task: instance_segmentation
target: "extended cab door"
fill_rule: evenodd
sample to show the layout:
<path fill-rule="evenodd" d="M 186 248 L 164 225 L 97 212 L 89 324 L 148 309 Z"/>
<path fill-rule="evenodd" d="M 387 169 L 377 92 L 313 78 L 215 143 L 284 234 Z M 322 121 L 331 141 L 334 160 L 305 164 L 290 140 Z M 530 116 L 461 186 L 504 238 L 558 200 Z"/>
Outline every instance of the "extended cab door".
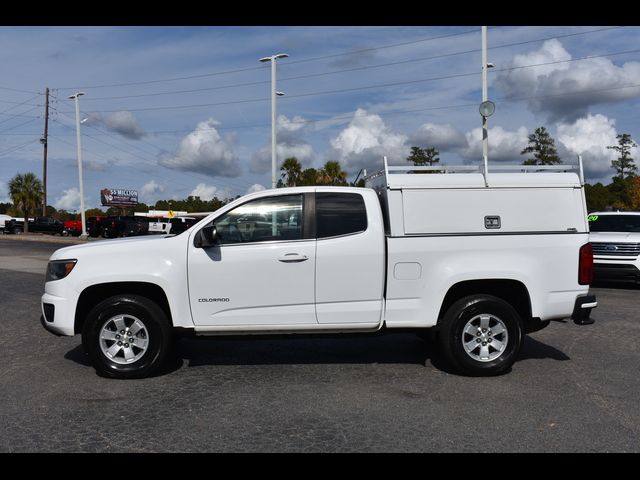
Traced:
<path fill-rule="evenodd" d="M 214 220 L 220 244 L 205 248 L 197 248 L 191 243 L 189 247 L 188 262 L 189 293 L 192 313 L 196 326 L 296 325 L 317 323 L 315 312 L 315 283 L 316 241 L 307 225 L 310 218 L 305 197 L 314 195 L 301 193 L 261 197 L 247 202 L 236 207 Z"/>
<path fill-rule="evenodd" d="M 367 189 L 358 189 L 358 193 L 329 191 L 318 188 L 315 196 L 317 249 L 316 260 L 316 313 L 320 324 L 379 323 L 382 317 L 385 271 L 385 239 L 383 222 L 379 203 L 374 191 Z"/>

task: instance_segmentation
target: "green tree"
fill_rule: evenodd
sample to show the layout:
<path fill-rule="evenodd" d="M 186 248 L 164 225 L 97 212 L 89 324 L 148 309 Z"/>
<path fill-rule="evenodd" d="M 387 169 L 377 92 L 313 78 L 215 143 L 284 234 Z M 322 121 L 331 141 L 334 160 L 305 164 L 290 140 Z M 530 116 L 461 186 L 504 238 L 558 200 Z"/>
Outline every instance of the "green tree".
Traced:
<path fill-rule="evenodd" d="M 522 155 L 533 153 L 533 157 L 523 161 L 523 165 L 549 165 L 560 164 L 562 162 L 557 153 L 554 140 L 547 131 L 545 127 L 543 126 L 536 129 L 533 134 L 528 135 L 528 139 L 529 145 L 521 151 Z"/>
<path fill-rule="evenodd" d="M 41 182 L 34 173 L 29 172 L 25 174 L 18 174 L 9 181 L 8 187 L 10 196 L 16 209 L 23 213 L 25 219 L 24 226 L 24 232 L 28 232 L 28 219 L 32 212 L 41 207 L 43 196 L 43 187 Z"/>
<path fill-rule="evenodd" d="M 87 209 L 85 212 L 85 217 L 88 218 L 94 216 L 104 216 L 106 213 L 102 209 L 98 208 L 90 208 L 92 209 Z"/>
<path fill-rule="evenodd" d="M 616 171 L 616 178 L 623 179 L 625 178 L 625 171 L 627 177 L 634 176 L 637 170 L 633 159 L 630 154 L 630 148 L 637 147 L 630 135 L 625 133 L 617 135 L 618 145 L 614 146 L 607 146 L 608 149 L 615 150 L 619 155 L 617 159 L 611 161 L 611 165 Z"/>
<path fill-rule="evenodd" d="M 317 179 L 318 175 L 318 171 L 314 168 L 309 168 L 302 171 L 300 177 L 299 186 L 312 186 L 318 184 Z"/>
<path fill-rule="evenodd" d="M 605 186 L 601 183 L 597 183 L 593 185 L 587 183 L 585 186 L 585 194 L 588 212 L 601 211 L 606 209 L 614 204 L 616 200 L 615 195 L 610 191 L 609 186 Z"/>
<path fill-rule="evenodd" d="M 347 185 L 347 174 L 342 168 L 338 161 L 327 161 L 320 171 L 319 171 L 316 179 L 319 184 L 324 185 L 330 185 L 334 186 L 338 185 L 345 186 Z"/>
<path fill-rule="evenodd" d="M 406 161 L 413 162 L 414 166 L 432 166 L 440 161 L 439 156 L 439 152 L 436 148 L 432 147 L 428 148 L 422 148 L 413 146 L 415 147 L 411 147 L 411 152 Z"/>
<path fill-rule="evenodd" d="M 282 172 L 281 177 L 285 186 L 289 187 L 293 187 L 299 185 L 301 178 L 302 168 L 300 163 L 296 157 L 290 157 L 285 159 L 280 169 Z"/>

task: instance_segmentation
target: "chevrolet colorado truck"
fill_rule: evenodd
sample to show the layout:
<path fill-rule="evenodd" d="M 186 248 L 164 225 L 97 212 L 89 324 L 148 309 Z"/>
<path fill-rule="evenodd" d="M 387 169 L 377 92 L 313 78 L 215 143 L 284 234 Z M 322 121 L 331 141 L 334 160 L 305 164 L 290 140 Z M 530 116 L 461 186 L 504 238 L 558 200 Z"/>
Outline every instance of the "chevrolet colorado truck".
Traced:
<path fill-rule="evenodd" d="M 518 356 L 524 334 L 544 328 L 551 320 L 573 318 L 576 323 L 590 323 L 589 312 L 598 304 L 589 291 L 593 265 L 583 184 L 576 172 L 532 172 L 519 165 L 516 173 L 455 172 L 416 174 L 422 167 L 391 167 L 385 159 L 383 171 L 366 178 L 366 188 L 338 187 L 300 187 L 273 189 L 250 194 L 231 202 L 181 234 L 105 241 L 62 248 L 51 255 L 47 270 L 41 322 L 46 329 L 61 336 L 81 334 L 84 349 L 99 375 L 118 378 L 140 378 L 155 372 L 170 351 L 174 334 L 212 335 L 368 332 L 401 329 L 420 333 L 435 332 L 433 339 L 452 368 L 465 375 L 484 376 L 506 373 Z"/>

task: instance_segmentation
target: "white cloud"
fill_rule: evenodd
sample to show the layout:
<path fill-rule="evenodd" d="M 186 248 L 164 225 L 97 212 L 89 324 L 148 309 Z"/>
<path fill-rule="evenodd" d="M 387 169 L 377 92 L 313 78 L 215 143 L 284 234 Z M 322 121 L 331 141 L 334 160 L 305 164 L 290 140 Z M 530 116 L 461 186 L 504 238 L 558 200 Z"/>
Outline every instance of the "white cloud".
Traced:
<path fill-rule="evenodd" d="M 313 156 L 313 151 L 312 146 L 308 144 L 290 145 L 278 143 L 276 147 L 276 156 L 278 163 L 277 167 L 278 175 L 280 166 L 285 159 L 292 157 L 296 157 L 300 162 L 303 169 L 308 167 L 311 163 Z M 271 171 L 272 159 L 270 146 L 265 146 L 253 155 L 250 166 L 250 173 L 264 174 Z"/>
<path fill-rule="evenodd" d="M 302 117 L 296 116 L 291 119 L 288 118 L 284 115 L 279 115 L 278 117 L 276 126 L 277 130 L 277 139 L 279 143 L 295 144 L 303 142 L 302 135 L 304 133 L 308 130 L 308 122 Z"/>
<path fill-rule="evenodd" d="M 153 200 L 152 196 L 157 193 L 161 193 L 165 191 L 165 186 L 158 184 L 153 178 L 152 180 L 143 185 L 143 186 L 140 190 L 140 197 L 142 201 L 147 202 Z"/>
<path fill-rule="evenodd" d="M 222 138 L 215 127 L 221 124 L 210 117 L 207 121 L 200 122 L 195 130 L 186 136 L 180 143 L 177 153 L 173 156 L 165 155 L 159 159 L 159 164 L 172 169 L 203 173 L 211 176 L 236 177 L 241 174 L 238 157 L 234 154 L 232 137 Z"/>
<path fill-rule="evenodd" d="M 504 93 L 507 98 L 523 98 L 539 96 L 547 97 L 528 100 L 528 106 L 534 113 L 546 113 L 551 120 L 573 121 L 586 114 L 590 106 L 602 103 L 622 101 L 640 96 L 640 88 L 629 88 L 611 89 L 640 83 L 640 62 L 628 62 L 619 67 L 609 59 L 603 57 L 564 63 L 549 63 L 569 60 L 573 57 L 567 52 L 558 40 L 554 39 L 545 42 L 539 50 L 515 56 L 511 64 L 504 67 L 519 67 L 543 63 L 548 64 L 534 67 L 519 68 L 499 73 L 494 83 L 497 89 Z M 588 93 L 578 93 L 584 91 Z"/>
<path fill-rule="evenodd" d="M 304 135 L 308 129 L 308 124 L 301 116 L 296 116 L 290 119 L 283 115 L 279 115 L 277 122 L 277 135 L 276 156 L 278 163 L 277 167 L 278 173 L 280 165 L 286 158 L 295 157 L 299 160 L 303 168 L 308 168 L 311 164 L 314 156 L 312 146 L 304 141 Z M 259 149 L 252 157 L 249 169 L 251 173 L 264 174 L 271 170 L 272 161 L 271 152 L 271 145 L 269 144 Z"/>
<path fill-rule="evenodd" d="M 417 146 L 423 148 L 434 147 L 440 151 L 447 151 L 465 147 L 467 144 L 464 134 L 459 131 L 449 124 L 440 124 L 426 123 L 422 125 L 410 136 L 409 141 L 412 146 Z"/>
<path fill-rule="evenodd" d="M 200 197 L 200 199 L 204 201 L 208 201 L 216 197 L 221 200 L 225 199 L 230 197 L 230 192 L 226 189 L 222 189 L 218 187 L 205 184 L 206 183 L 199 183 L 189 195 L 195 197 Z"/>
<path fill-rule="evenodd" d="M 118 111 L 104 117 L 99 113 L 95 113 L 90 115 L 85 123 L 88 125 L 101 125 L 109 130 L 131 139 L 139 139 L 146 135 L 146 133 L 140 126 L 133 113 L 126 111 Z"/>
<path fill-rule="evenodd" d="M 527 128 L 523 126 L 514 131 L 509 131 L 499 126 L 489 128 L 488 135 L 488 151 L 489 161 L 507 161 L 511 163 L 520 164 L 525 158 L 521 155 L 521 151 L 528 145 L 528 133 Z M 467 160 L 478 161 L 482 161 L 482 128 L 476 128 L 465 134 L 468 146 L 460 150 L 460 154 Z"/>
<path fill-rule="evenodd" d="M 582 155 L 586 175 L 590 178 L 602 179 L 606 181 L 616 173 L 611 167 L 611 160 L 616 159 L 616 152 L 605 147 L 618 144 L 616 137 L 615 120 L 600 114 L 595 114 L 579 119 L 573 123 L 561 123 L 557 125 L 557 140 L 572 155 Z M 633 157 L 637 152 L 637 148 L 633 148 L 630 153 Z"/>
<path fill-rule="evenodd" d="M 267 188 L 260 184 L 252 184 L 247 190 L 246 194 L 254 193 L 265 190 Z"/>
<path fill-rule="evenodd" d="M 406 144 L 408 137 L 403 134 L 395 133 L 389 130 L 380 116 L 376 114 L 369 114 L 363 109 L 358 109 L 348 126 L 330 141 L 331 148 L 328 155 L 328 160 L 339 160 L 346 171 L 351 172 L 357 172 L 362 168 L 373 170 L 381 167 L 385 154 L 388 158 L 390 163 L 400 163 L 404 162 L 409 153 L 409 148 Z"/>
<path fill-rule="evenodd" d="M 67 210 L 80 210 L 80 194 L 78 188 L 74 187 L 63 191 L 63 193 L 53 205 L 58 210 L 62 209 Z"/>

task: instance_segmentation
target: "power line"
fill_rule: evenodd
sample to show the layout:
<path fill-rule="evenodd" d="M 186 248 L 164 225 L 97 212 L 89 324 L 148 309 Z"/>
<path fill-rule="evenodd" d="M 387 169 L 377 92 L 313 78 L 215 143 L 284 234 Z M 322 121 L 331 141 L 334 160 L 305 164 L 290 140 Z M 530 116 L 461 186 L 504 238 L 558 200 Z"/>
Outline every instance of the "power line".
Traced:
<path fill-rule="evenodd" d="M 279 78 L 280 82 L 346 73 L 355 71 L 387 67 L 436 59 L 440 59 L 455 56 L 472 53 L 480 52 L 481 49 L 473 49 L 463 51 L 405 60 L 384 63 L 339 70 L 301 75 L 292 77 L 285 77 Z M 232 88 L 261 85 L 271 83 L 266 79 L 265 81 L 258 81 L 194 89 L 169 91 L 139 94 L 87 98 L 86 101 L 93 101 L 123 99 L 148 97 L 201 92 Z M 544 41 L 552 39 L 562 38 L 599 32 L 624 27 L 609 27 L 606 28 L 553 36 L 520 42 L 509 43 L 492 47 L 489 49 L 495 49 L 515 46 Z M 627 51 L 627 52 L 614 53 L 598 56 L 610 56 L 639 51 L 638 50 Z M 310 60 L 302 60 L 298 62 L 287 62 L 288 65 Z"/>
<path fill-rule="evenodd" d="M 14 114 L 2 113 L 0 115 L 3 115 L 9 117 L 5 119 L 0 121 L 0 124 L 4 123 L 13 119 L 14 118 L 31 118 L 36 119 L 41 117 L 39 116 L 27 115 L 23 115 L 25 114 L 42 107 L 42 105 L 38 105 L 33 107 L 18 114 Z"/>
<path fill-rule="evenodd" d="M 6 87 L 1 87 L 0 85 L 0 90 L 14 91 L 15 92 L 33 94 L 37 94 L 42 95 L 42 93 L 40 92 L 24 90 Z"/>
<path fill-rule="evenodd" d="M 14 129 L 25 125 L 33 122 L 39 118 L 41 117 L 36 117 L 25 122 L 14 126 L 1 131 L 1 133 L 5 133 L 6 132 Z"/>
<path fill-rule="evenodd" d="M 101 88 L 127 86 L 140 85 L 167 82 L 200 78 L 223 75 L 242 72 L 260 70 L 264 70 L 265 66 L 257 66 L 211 73 L 154 80 L 113 84 L 93 85 L 70 87 L 57 87 L 61 90 L 68 90 L 86 88 Z M 286 64 L 294 64 L 313 61 L 347 55 L 351 55 L 368 51 L 383 49 L 429 41 L 450 37 L 463 35 L 475 32 L 475 29 L 463 32 L 459 32 L 435 37 L 424 38 L 418 40 L 388 45 L 384 45 L 355 51 L 345 52 L 329 55 L 319 57 L 315 57 L 288 62 Z"/>
<path fill-rule="evenodd" d="M 140 157 L 133 152 L 125 150 L 118 146 L 100 139 L 86 133 L 86 132 L 82 134 L 96 141 L 116 149 L 127 154 Z M 158 159 L 151 153 L 141 149 L 140 148 L 127 143 L 127 145 L 136 149 L 146 155 L 153 161 L 146 164 L 155 166 L 160 165 L 170 170 L 172 170 L 158 163 Z M 244 189 L 251 184 L 245 183 L 242 184 L 234 180 L 226 179 L 225 182 L 237 188 Z M 123 142 L 124 140 L 114 134 L 110 134 L 92 125 L 87 125 L 90 127 L 98 130 Z M 201 182 L 203 182 L 203 178 L 196 177 L 190 172 L 184 170 L 180 170 L 181 173 L 191 176 L 197 179 Z M 72 130 L 72 128 L 57 120 L 52 120 L 68 129 Z M 207 177 L 206 181 L 211 182 L 209 175 L 203 173 L 199 174 Z M 150 143 L 161 152 L 165 152 L 166 151 Z M 220 185 L 214 184 L 212 185 L 220 188 Z M 66 117 L 71 118 L 66 115 L 62 114 Z"/>
<path fill-rule="evenodd" d="M 7 109 L 0 112 L 0 114 L 7 114 L 5 113 L 19 106 L 24 105 L 28 102 L 38 97 L 41 94 L 39 94 L 26 100 L 22 102 L 14 102 L 2 101 L 2 103 L 14 103 L 16 104 L 11 107 Z M 35 105 L 35 107 L 39 107 L 42 105 Z M 33 103 L 29 105 L 33 106 Z"/>
<path fill-rule="evenodd" d="M 541 95 L 526 97 L 511 98 L 509 97 L 501 97 L 494 99 L 501 101 L 516 101 L 581 94 L 596 93 L 603 91 L 632 88 L 640 87 L 640 83 L 631 85 L 610 87 L 601 89 L 577 91 L 559 94 Z M 263 123 L 261 124 L 244 125 L 210 128 L 203 128 L 180 130 L 150 131 L 145 133 L 152 135 L 165 134 L 188 133 L 199 131 L 209 131 L 234 130 L 269 127 L 271 123 Z M 476 107 L 478 103 L 467 103 L 452 105 L 436 106 L 413 109 L 408 109 L 385 112 L 379 112 L 380 114 L 389 115 L 393 115 L 405 113 L 412 113 L 424 111 L 470 107 Z M 310 124 L 333 120 L 350 119 L 354 116 L 351 114 L 340 116 L 334 116 L 321 119 L 309 120 L 291 120 L 290 123 L 297 124 Z M 502 71 L 513 70 L 526 67 L 546 65 L 553 63 L 558 63 L 567 62 L 572 60 L 553 62 L 517 67 L 513 67 L 497 70 Z M 593 56 L 585 58 L 594 58 L 598 56 Z M 112 135 L 105 132 L 104 134 Z M 151 144 L 150 142 L 145 142 Z"/>
<path fill-rule="evenodd" d="M 12 153 L 30 144 L 37 142 L 39 142 L 39 140 L 31 140 L 29 141 L 24 143 L 17 146 L 11 147 L 10 149 L 0 152 L 0 156 L 3 156 L 7 154 Z"/>

